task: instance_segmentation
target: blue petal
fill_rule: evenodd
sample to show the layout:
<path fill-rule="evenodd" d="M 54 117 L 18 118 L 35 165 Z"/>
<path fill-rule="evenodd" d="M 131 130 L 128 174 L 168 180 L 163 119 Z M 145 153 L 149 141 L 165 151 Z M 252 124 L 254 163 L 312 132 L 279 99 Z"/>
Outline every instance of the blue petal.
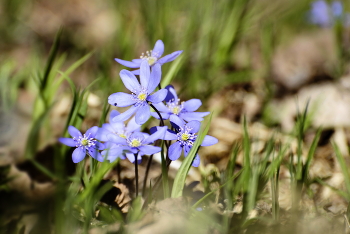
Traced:
<path fill-rule="evenodd" d="M 106 141 L 108 140 L 107 135 L 112 133 L 110 132 L 112 131 L 108 131 L 110 130 L 106 127 L 104 126 L 108 126 L 106 125 L 110 126 L 110 124 L 104 124 L 101 129 L 100 127 L 96 134 L 95 138 L 101 141 Z"/>
<path fill-rule="evenodd" d="M 148 96 L 146 100 L 153 103 L 158 103 L 162 102 L 165 98 L 167 94 L 168 91 L 166 89 L 163 89 L 159 90 L 153 94 Z"/>
<path fill-rule="evenodd" d="M 165 120 L 169 118 L 170 116 L 170 114 L 168 113 L 163 113 L 165 112 L 159 114 L 161 114 L 163 120 Z M 155 112 L 151 112 L 151 114 L 154 118 L 159 119 L 160 119 L 159 115 Z"/>
<path fill-rule="evenodd" d="M 189 100 L 185 102 L 184 103 L 184 109 L 187 111 L 196 111 L 202 104 L 201 100 L 197 99 L 193 99 Z"/>
<path fill-rule="evenodd" d="M 139 147 L 140 152 L 144 155 L 151 155 L 157 153 L 161 151 L 161 148 L 156 146 L 146 145 Z"/>
<path fill-rule="evenodd" d="M 169 92 L 172 94 L 173 98 L 173 99 L 169 101 L 173 102 L 177 103 L 178 101 L 178 97 L 174 88 L 170 87 L 172 88 L 169 88 Z"/>
<path fill-rule="evenodd" d="M 73 126 L 69 126 L 68 129 L 69 134 L 74 138 L 74 137 L 77 138 L 82 137 L 82 135 L 80 131 Z"/>
<path fill-rule="evenodd" d="M 136 103 L 137 102 L 133 99 L 131 94 L 121 93 L 123 92 L 120 92 L 112 94 L 108 97 L 108 103 L 114 106 L 122 107 L 126 107 L 132 105 Z M 115 118 L 114 116 L 113 120 Z"/>
<path fill-rule="evenodd" d="M 169 159 L 173 161 L 178 159 L 180 157 L 182 150 L 182 148 L 179 142 L 176 142 L 170 146 L 169 149 L 169 153 L 168 155 Z"/>
<path fill-rule="evenodd" d="M 93 158 L 100 161 L 104 159 L 103 158 L 99 152 L 94 148 L 90 147 L 87 151 L 88 154 Z"/>
<path fill-rule="evenodd" d="M 195 120 L 199 121 L 203 121 L 203 117 L 209 114 L 211 112 L 186 112 L 188 113 L 184 112 L 186 113 L 180 113 L 179 116 L 181 118 L 188 122 L 191 121 Z"/>
<path fill-rule="evenodd" d="M 139 65 L 142 63 L 143 59 L 133 59 L 132 62 L 136 64 L 140 64 Z"/>
<path fill-rule="evenodd" d="M 106 147 L 107 146 L 103 143 L 96 141 L 95 144 L 95 148 L 99 150 L 104 150 Z"/>
<path fill-rule="evenodd" d="M 158 58 L 160 58 L 164 52 L 164 44 L 161 40 L 157 40 L 157 41 L 152 51 L 152 56 L 154 56 Z"/>
<path fill-rule="evenodd" d="M 131 71 L 134 75 L 140 75 L 140 69 L 135 70 Z"/>
<path fill-rule="evenodd" d="M 153 92 L 159 84 L 161 79 L 161 74 L 162 74 L 161 70 L 161 66 L 159 64 L 155 64 L 152 68 L 152 70 L 150 76 L 149 82 L 147 87 L 147 91 L 149 94 Z"/>
<path fill-rule="evenodd" d="M 133 163 L 135 162 L 135 155 L 131 153 L 126 153 L 126 156 L 132 164 Z M 138 164 L 142 162 L 141 161 L 142 159 L 140 154 L 137 155 L 137 159 L 138 163 L 137 161 Z"/>
<path fill-rule="evenodd" d="M 85 135 L 91 138 L 95 138 L 95 136 L 99 128 L 96 126 L 94 126 L 92 127 L 86 131 Z"/>
<path fill-rule="evenodd" d="M 110 113 L 109 122 L 112 122 L 112 119 L 116 116 L 120 114 L 117 110 L 112 110 Z"/>
<path fill-rule="evenodd" d="M 184 156 L 187 157 L 192 147 L 192 146 L 187 145 L 187 146 L 184 147 Z"/>
<path fill-rule="evenodd" d="M 178 51 L 174 52 L 170 54 L 163 57 L 156 62 L 159 63 L 161 65 L 168 62 L 172 61 L 178 57 L 183 51 Z"/>
<path fill-rule="evenodd" d="M 127 70 L 122 70 L 119 74 L 122 81 L 126 88 L 130 91 L 134 93 L 141 90 L 141 87 L 137 79 L 134 74 Z"/>
<path fill-rule="evenodd" d="M 129 133 L 136 131 L 141 131 L 141 125 L 137 124 L 134 116 L 128 123 L 126 128 L 126 132 Z"/>
<path fill-rule="evenodd" d="M 120 121 L 116 122 L 112 120 L 112 123 L 111 121 L 110 125 L 112 128 L 111 132 L 113 132 L 117 133 L 124 132 L 125 126 L 124 122 L 122 121 Z"/>
<path fill-rule="evenodd" d="M 169 93 L 170 89 L 174 89 L 175 90 L 173 86 L 172 85 L 168 85 L 164 88 L 168 90 L 168 94 L 167 95 L 164 101 L 168 102 L 175 98 L 172 92 L 170 92 Z M 177 96 L 175 91 L 176 98 L 177 100 Z"/>
<path fill-rule="evenodd" d="M 73 151 L 72 158 L 73 162 L 76 163 L 80 162 L 81 161 L 85 158 L 86 152 L 87 151 L 83 148 L 79 147 L 77 148 Z"/>
<path fill-rule="evenodd" d="M 150 112 L 150 108 L 147 104 L 146 106 L 141 106 L 137 112 L 136 113 L 135 119 L 136 123 L 141 125 L 145 123 L 150 117 L 151 116 Z"/>
<path fill-rule="evenodd" d="M 201 125 L 199 121 L 191 121 L 185 125 L 190 128 L 191 128 L 190 133 L 197 133 L 199 131 L 200 127 L 200 125 Z"/>
<path fill-rule="evenodd" d="M 145 138 L 149 137 L 149 135 L 141 132 L 136 132 L 132 133 L 129 137 L 129 139 L 136 139 L 134 138 L 141 140 L 139 141 L 143 142 Z"/>
<path fill-rule="evenodd" d="M 157 127 L 157 131 L 151 135 L 146 139 L 145 139 L 144 143 L 147 144 L 152 143 L 157 140 L 160 139 L 164 139 L 165 134 L 167 129 L 167 126 L 163 126 L 165 127 Z"/>
<path fill-rule="evenodd" d="M 71 138 L 59 138 L 59 142 L 68 146 L 72 147 L 76 147 L 77 143 L 76 141 L 75 141 Z"/>
<path fill-rule="evenodd" d="M 123 138 L 116 135 L 112 133 L 107 135 L 108 141 L 115 143 L 115 144 L 126 145 L 127 143 L 126 139 Z"/>
<path fill-rule="evenodd" d="M 170 113 L 170 110 L 169 109 L 164 103 L 160 102 L 159 103 L 155 103 L 153 104 L 156 109 L 160 112 Z"/>
<path fill-rule="evenodd" d="M 171 115 L 170 117 L 170 121 L 173 127 L 174 127 L 178 130 L 179 128 L 183 128 L 185 124 L 185 122 L 177 116 L 175 115 Z"/>
<path fill-rule="evenodd" d="M 218 143 L 218 139 L 214 137 L 208 135 L 207 134 L 204 138 L 202 143 L 201 146 L 210 146 L 215 144 Z"/>
<path fill-rule="evenodd" d="M 139 108 L 140 107 L 131 106 L 128 110 L 113 118 L 113 121 L 117 122 L 118 121 L 125 121 L 131 117 Z"/>
<path fill-rule="evenodd" d="M 200 158 L 198 154 L 197 154 L 194 159 L 192 163 L 192 166 L 197 167 L 199 166 L 200 162 Z"/>
<path fill-rule="evenodd" d="M 130 68 L 138 68 L 139 66 L 139 64 L 124 60 L 123 60 L 116 58 L 115 57 L 115 61 L 122 65 L 123 65 Z"/>
<path fill-rule="evenodd" d="M 141 85 L 143 88 L 147 88 L 150 80 L 150 67 L 147 60 L 145 60 L 141 63 L 140 70 L 140 81 Z M 150 93 L 149 91 L 148 93 Z"/>

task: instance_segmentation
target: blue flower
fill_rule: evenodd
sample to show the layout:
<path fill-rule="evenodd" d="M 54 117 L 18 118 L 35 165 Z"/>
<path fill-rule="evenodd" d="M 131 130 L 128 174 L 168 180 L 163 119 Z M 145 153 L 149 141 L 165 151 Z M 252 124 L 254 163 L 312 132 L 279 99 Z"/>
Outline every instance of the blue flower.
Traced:
<path fill-rule="evenodd" d="M 134 74 L 127 70 L 123 70 L 120 72 L 120 76 L 126 88 L 132 92 L 132 94 L 128 94 L 121 92 L 115 93 L 109 96 L 108 101 L 109 104 L 120 107 L 126 107 L 131 106 L 128 110 L 113 118 L 113 121 L 117 122 L 120 121 L 124 121 L 128 119 L 135 113 L 136 123 L 139 124 L 144 124 L 148 120 L 151 115 L 149 104 L 154 104 L 162 102 L 165 98 L 168 91 L 165 89 L 158 90 L 158 91 L 151 95 L 151 94 L 156 88 L 160 82 L 161 76 L 161 68 L 159 64 L 155 64 L 151 73 L 149 65 L 147 61 L 141 62 L 140 84 Z"/>
<path fill-rule="evenodd" d="M 211 112 L 195 112 L 202 104 L 202 102 L 198 99 L 193 99 L 186 101 L 180 103 L 180 98 L 179 100 L 174 88 L 170 85 L 165 88 L 168 90 L 168 94 L 166 98 L 165 99 L 166 105 L 161 102 L 157 104 L 153 104 L 160 113 L 163 119 L 169 119 L 170 116 L 175 115 L 188 122 L 193 120 L 202 121 L 204 116 L 208 115 Z M 160 119 L 157 113 L 155 112 L 151 112 L 152 116 L 158 119 Z"/>
<path fill-rule="evenodd" d="M 115 144 L 114 146 L 109 149 L 103 151 L 101 155 L 107 156 L 107 160 L 114 161 L 118 157 L 123 158 L 127 157 L 131 163 L 135 163 L 135 155 L 137 155 L 138 162 L 140 162 L 143 155 L 151 155 L 157 153 L 161 151 L 160 147 L 150 145 L 155 141 L 159 139 L 163 139 L 167 128 L 166 126 L 163 127 L 158 127 L 158 131 L 150 135 L 146 133 L 138 132 L 133 133 L 129 136 L 125 138 L 118 136 L 114 134 L 109 134 L 108 137 L 109 141 Z"/>
<path fill-rule="evenodd" d="M 105 142 L 105 149 L 102 153 L 102 155 L 106 155 L 108 151 L 108 160 L 113 161 L 117 158 L 125 159 L 125 156 L 118 151 L 120 150 L 116 150 L 113 148 L 120 147 L 113 143 L 108 140 L 108 135 L 110 134 L 114 134 L 118 136 L 126 139 L 134 132 L 140 132 L 141 130 L 141 125 L 137 124 L 135 121 L 135 117 L 134 117 L 129 121 L 127 125 L 124 124 L 124 122 L 114 122 L 112 119 L 120 114 L 117 110 L 112 110 L 110 114 L 110 118 L 108 123 L 103 124 L 101 128 L 97 131 L 95 138 L 101 141 Z"/>
<path fill-rule="evenodd" d="M 330 6 L 328 5 L 326 1 L 323 0 L 313 1 L 311 8 L 309 17 L 312 24 L 318 25 L 322 27 L 329 27 L 333 25 L 336 20 L 344 20 L 344 23 L 346 27 L 346 15 L 347 14 L 343 15 L 343 6 L 341 2 L 339 1 L 333 1 Z"/>
<path fill-rule="evenodd" d="M 170 62 L 177 58 L 183 51 L 177 51 L 165 56 L 161 58 L 160 58 L 162 55 L 164 51 L 164 43 L 160 40 L 158 40 L 155 45 L 152 51 L 147 51 L 145 55 L 143 52 L 139 59 L 134 59 L 131 61 L 127 61 L 116 58 L 115 57 L 115 61 L 127 67 L 132 68 L 140 68 L 142 61 L 147 61 L 150 66 L 152 66 L 156 64 L 162 65 L 165 63 Z M 133 74 L 138 75 L 140 74 L 140 69 L 132 71 Z"/>
<path fill-rule="evenodd" d="M 170 130 L 167 131 L 164 137 L 164 140 L 173 140 L 177 141 L 169 147 L 168 154 L 169 159 L 173 160 L 173 161 L 178 159 L 183 151 L 186 158 L 191 149 L 197 137 L 196 133 L 200 130 L 200 122 L 195 120 L 190 122 L 186 123 L 177 116 L 175 115 L 170 116 L 170 121 L 174 128 L 175 128 L 175 132 Z M 210 146 L 215 144 L 219 141 L 216 138 L 208 135 L 206 135 L 203 140 L 201 146 Z M 198 153 L 193 160 L 192 166 L 197 167 L 199 166 L 200 160 Z M 158 132 L 158 126 L 157 129 Z"/>
<path fill-rule="evenodd" d="M 98 131 L 98 127 L 97 126 L 91 127 L 93 128 L 88 129 L 84 135 L 77 129 L 73 126 L 69 126 L 68 131 L 72 138 L 59 138 L 59 141 L 64 144 L 71 147 L 76 147 L 76 148 L 73 152 L 72 157 L 73 163 L 77 163 L 81 161 L 85 158 L 86 153 L 88 154 L 95 159 L 99 161 L 103 161 L 103 159 L 101 155 L 98 150 L 100 150 L 104 149 L 104 148 L 103 144 L 102 144 L 95 139 L 96 132 Z"/>

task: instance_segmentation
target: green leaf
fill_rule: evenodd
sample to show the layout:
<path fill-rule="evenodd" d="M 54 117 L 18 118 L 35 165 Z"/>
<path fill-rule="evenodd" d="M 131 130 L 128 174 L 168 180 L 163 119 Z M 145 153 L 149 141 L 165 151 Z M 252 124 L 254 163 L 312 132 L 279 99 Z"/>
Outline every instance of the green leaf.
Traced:
<path fill-rule="evenodd" d="M 171 197 L 174 198 L 182 196 L 183 190 L 185 185 L 185 181 L 188 173 L 192 165 L 192 163 L 205 136 L 209 130 L 210 124 L 212 118 L 212 114 L 211 114 L 207 123 L 203 131 L 203 124 L 195 142 L 188 155 L 184 160 L 181 165 L 179 170 L 176 175 L 173 186 Z"/>

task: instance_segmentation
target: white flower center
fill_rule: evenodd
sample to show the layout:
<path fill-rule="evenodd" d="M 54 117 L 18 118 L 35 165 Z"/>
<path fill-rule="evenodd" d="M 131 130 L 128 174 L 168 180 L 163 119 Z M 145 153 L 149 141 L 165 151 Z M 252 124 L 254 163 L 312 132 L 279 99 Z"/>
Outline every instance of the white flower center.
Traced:
<path fill-rule="evenodd" d="M 146 60 L 147 60 L 149 65 L 152 66 L 158 59 L 155 54 L 154 52 L 153 54 L 151 49 L 150 51 L 146 51 L 146 56 L 143 52 L 142 55 L 140 57 L 141 59 Z"/>
<path fill-rule="evenodd" d="M 184 107 L 184 102 L 183 102 L 180 104 L 179 105 L 180 99 L 178 99 L 176 103 L 173 98 L 172 100 L 167 103 L 167 105 L 168 109 L 174 114 L 178 116 Z"/>
<path fill-rule="evenodd" d="M 76 147 L 81 147 L 88 148 L 96 145 L 96 140 L 94 138 L 90 138 L 90 134 L 86 135 L 85 133 L 83 136 L 79 136 L 78 138 L 73 137 L 73 140 L 77 141 L 76 142 Z"/>
<path fill-rule="evenodd" d="M 181 146 L 187 146 L 185 145 L 193 146 L 195 139 L 196 141 L 197 135 L 196 137 L 195 133 L 191 133 L 189 132 L 193 129 L 186 126 L 184 128 L 180 128 L 180 132 L 176 134 L 178 139 L 177 139 Z"/>

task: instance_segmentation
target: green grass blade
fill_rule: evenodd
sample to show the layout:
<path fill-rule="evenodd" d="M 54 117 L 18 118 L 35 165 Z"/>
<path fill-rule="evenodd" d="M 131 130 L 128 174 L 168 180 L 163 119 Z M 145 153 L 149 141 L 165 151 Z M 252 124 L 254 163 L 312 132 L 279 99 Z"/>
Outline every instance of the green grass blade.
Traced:
<path fill-rule="evenodd" d="M 161 86 L 163 88 L 170 84 L 170 83 L 174 77 L 178 72 L 183 61 L 183 55 L 181 55 L 172 63 L 170 69 L 164 78 L 162 79 Z"/>
<path fill-rule="evenodd" d="M 202 127 L 193 146 L 188 155 L 184 160 L 181 165 L 179 170 L 176 175 L 173 186 L 171 197 L 174 198 L 182 196 L 183 190 L 185 185 L 185 181 L 188 173 L 192 165 L 192 163 L 203 140 L 205 136 L 209 130 L 212 114 L 211 114 L 207 123 L 204 129 L 204 131 Z"/>

